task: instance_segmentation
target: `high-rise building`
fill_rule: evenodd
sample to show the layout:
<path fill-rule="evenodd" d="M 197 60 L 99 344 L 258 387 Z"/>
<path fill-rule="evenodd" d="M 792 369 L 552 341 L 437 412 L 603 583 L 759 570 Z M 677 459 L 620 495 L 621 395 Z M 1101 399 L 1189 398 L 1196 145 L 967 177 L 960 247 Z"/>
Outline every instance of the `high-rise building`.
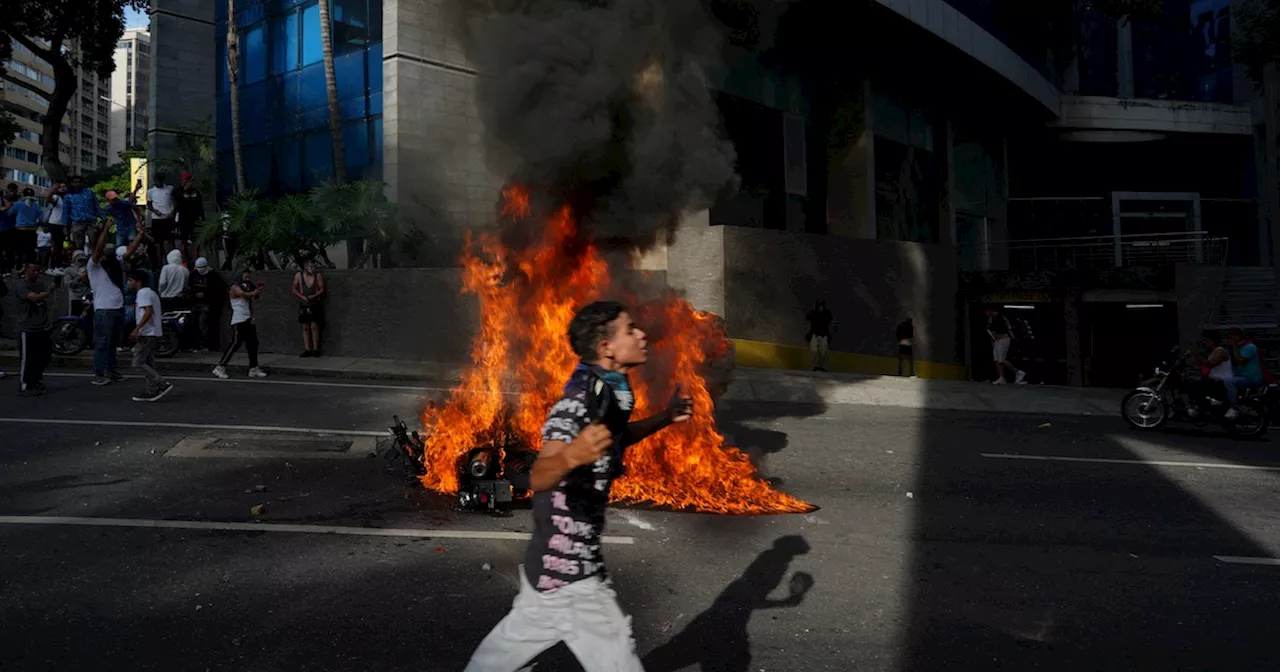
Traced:
<path fill-rule="evenodd" d="M 0 106 L 14 117 L 20 129 L 13 142 L 6 146 L 0 160 L 0 181 L 41 186 L 46 186 L 50 183 L 42 164 L 42 122 L 49 105 L 48 100 L 30 89 L 9 81 L 0 81 Z M 15 41 L 12 45 L 12 58 L 4 66 L 11 77 L 20 78 L 43 91 L 52 92 L 54 85 L 52 66 Z M 66 151 L 68 137 L 64 123 L 63 147 Z"/>
<path fill-rule="evenodd" d="M 109 98 L 110 120 L 109 161 L 116 162 L 120 152 L 141 148 L 146 139 L 148 124 L 150 49 L 151 42 L 150 33 L 145 29 L 127 29 L 117 44 L 114 57 L 115 69 L 111 77 Z"/>
<path fill-rule="evenodd" d="M 63 123 L 70 128 L 70 160 L 65 166 L 69 176 L 78 174 L 83 175 L 116 162 L 118 158 L 110 152 L 110 79 L 99 79 L 93 72 L 77 69 L 79 90 L 73 95 Z"/>

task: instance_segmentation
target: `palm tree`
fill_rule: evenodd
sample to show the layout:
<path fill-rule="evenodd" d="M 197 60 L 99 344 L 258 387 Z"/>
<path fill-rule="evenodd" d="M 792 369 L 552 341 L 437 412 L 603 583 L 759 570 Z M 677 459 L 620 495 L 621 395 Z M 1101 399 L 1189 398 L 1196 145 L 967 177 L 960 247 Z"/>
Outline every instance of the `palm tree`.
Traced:
<path fill-rule="evenodd" d="M 238 35 L 235 12 L 235 0 L 227 0 L 228 5 L 227 28 L 227 66 L 231 114 L 231 124 L 236 193 L 243 192 L 246 188 L 246 182 L 242 156 L 241 129 L 239 113 L 239 103 L 238 42 Z"/>
<path fill-rule="evenodd" d="M 322 49 L 329 114 L 329 123 L 332 140 L 335 182 L 346 183 L 344 152 L 336 82 L 336 77 L 332 39 L 332 22 L 330 16 L 330 0 L 319 0 L 319 13 L 321 28 Z"/>

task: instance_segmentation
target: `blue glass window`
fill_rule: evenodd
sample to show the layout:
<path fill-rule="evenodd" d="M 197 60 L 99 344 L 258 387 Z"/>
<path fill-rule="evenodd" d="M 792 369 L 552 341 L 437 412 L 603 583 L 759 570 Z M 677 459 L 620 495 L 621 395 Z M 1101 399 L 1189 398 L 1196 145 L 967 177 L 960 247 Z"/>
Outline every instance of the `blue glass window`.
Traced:
<path fill-rule="evenodd" d="M 271 48 L 272 54 L 271 73 L 276 75 L 297 69 L 299 61 L 298 15 L 295 11 L 279 17 L 272 21 Z"/>
<path fill-rule="evenodd" d="M 301 62 L 304 66 L 322 61 L 323 57 L 322 42 L 319 17 L 319 9 L 318 4 L 313 4 L 304 8 L 302 12 L 301 35 Z"/>
<path fill-rule="evenodd" d="M 265 41 L 265 26 L 259 25 L 246 32 L 242 40 L 241 57 L 241 67 L 244 77 L 244 83 L 249 84 L 260 81 L 265 78 L 267 70 L 267 53 Z"/>
<path fill-rule="evenodd" d="M 382 43 L 378 42 L 371 45 L 367 52 L 367 58 L 366 62 L 367 74 L 366 74 L 368 86 L 371 91 L 381 91 L 383 88 L 383 72 L 382 68 L 383 56 Z"/>
<path fill-rule="evenodd" d="M 332 140 L 330 132 L 326 129 L 308 134 L 305 138 L 305 187 L 310 187 L 333 179 L 333 163 Z"/>
<path fill-rule="evenodd" d="M 343 138 L 344 160 L 348 168 L 365 166 L 369 161 L 369 131 L 368 122 L 364 119 L 343 124 Z"/>
<path fill-rule="evenodd" d="M 356 96 L 363 95 L 366 89 L 365 74 L 365 52 L 361 50 L 336 57 L 334 66 L 335 72 L 337 93 L 338 99 L 344 99 Z"/>
<path fill-rule="evenodd" d="M 287 137 L 273 144 L 273 149 L 278 177 L 284 188 L 289 191 L 296 191 L 301 189 L 303 184 L 300 166 L 300 157 L 301 147 L 297 137 Z"/>
<path fill-rule="evenodd" d="M 299 110 L 308 110 L 327 106 L 327 92 L 323 65 L 319 63 L 304 68 L 300 73 L 299 80 Z"/>

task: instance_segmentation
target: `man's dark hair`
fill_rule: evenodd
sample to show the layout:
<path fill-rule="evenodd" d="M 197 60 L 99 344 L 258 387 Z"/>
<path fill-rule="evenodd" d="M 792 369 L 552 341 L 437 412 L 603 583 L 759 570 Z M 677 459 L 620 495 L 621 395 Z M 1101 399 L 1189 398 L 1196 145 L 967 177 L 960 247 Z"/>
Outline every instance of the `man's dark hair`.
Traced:
<path fill-rule="evenodd" d="M 597 301 L 584 307 L 577 312 L 571 321 L 568 330 L 570 344 L 573 350 L 583 361 L 594 362 L 597 357 L 597 348 L 600 342 L 612 336 L 611 325 L 625 309 L 621 303 L 614 301 Z"/>
<path fill-rule="evenodd" d="M 10 191 L 17 191 L 19 185 L 16 183 L 9 183 L 6 188 Z"/>
<path fill-rule="evenodd" d="M 112 283 L 118 287 L 123 288 L 124 283 L 123 276 L 123 269 L 120 263 L 115 257 L 113 252 L 109 252 L 101 258 L 100 264 Z"/>
<path fill-rule="evenodd" d="M 1232 327 L 1228 330 L 1227 335 L 1229 336 L 1244 337 L 1245 334 L 1242 328 L 1238 327 Z"/>
<path fill-rule="evenodd" d="M 128 274 L 128 278 L 144 285 L 147 285 L 149 279 L 147 274 L 140 269 L 133 269 Z"/>
<path fill-rule="evenodd" d="M 68 178 L 68 183 L 74 181 L 83 181 L 83 177 L 82 176 L 77 174 L 78 175 L 73 175 Z"/>

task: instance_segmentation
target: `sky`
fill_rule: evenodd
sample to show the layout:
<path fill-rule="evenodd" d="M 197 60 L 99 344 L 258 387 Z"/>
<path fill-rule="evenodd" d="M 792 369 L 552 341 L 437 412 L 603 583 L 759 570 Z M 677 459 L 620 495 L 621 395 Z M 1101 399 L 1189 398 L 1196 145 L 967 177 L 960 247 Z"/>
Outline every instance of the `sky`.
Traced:
<path fill-rule="evenodd" d="M 149 17 L 144 13 L 136 11 L 130 8 L 125 8 L 125 18 L 126 28 L 146 28 L 149 24 Z"/>

